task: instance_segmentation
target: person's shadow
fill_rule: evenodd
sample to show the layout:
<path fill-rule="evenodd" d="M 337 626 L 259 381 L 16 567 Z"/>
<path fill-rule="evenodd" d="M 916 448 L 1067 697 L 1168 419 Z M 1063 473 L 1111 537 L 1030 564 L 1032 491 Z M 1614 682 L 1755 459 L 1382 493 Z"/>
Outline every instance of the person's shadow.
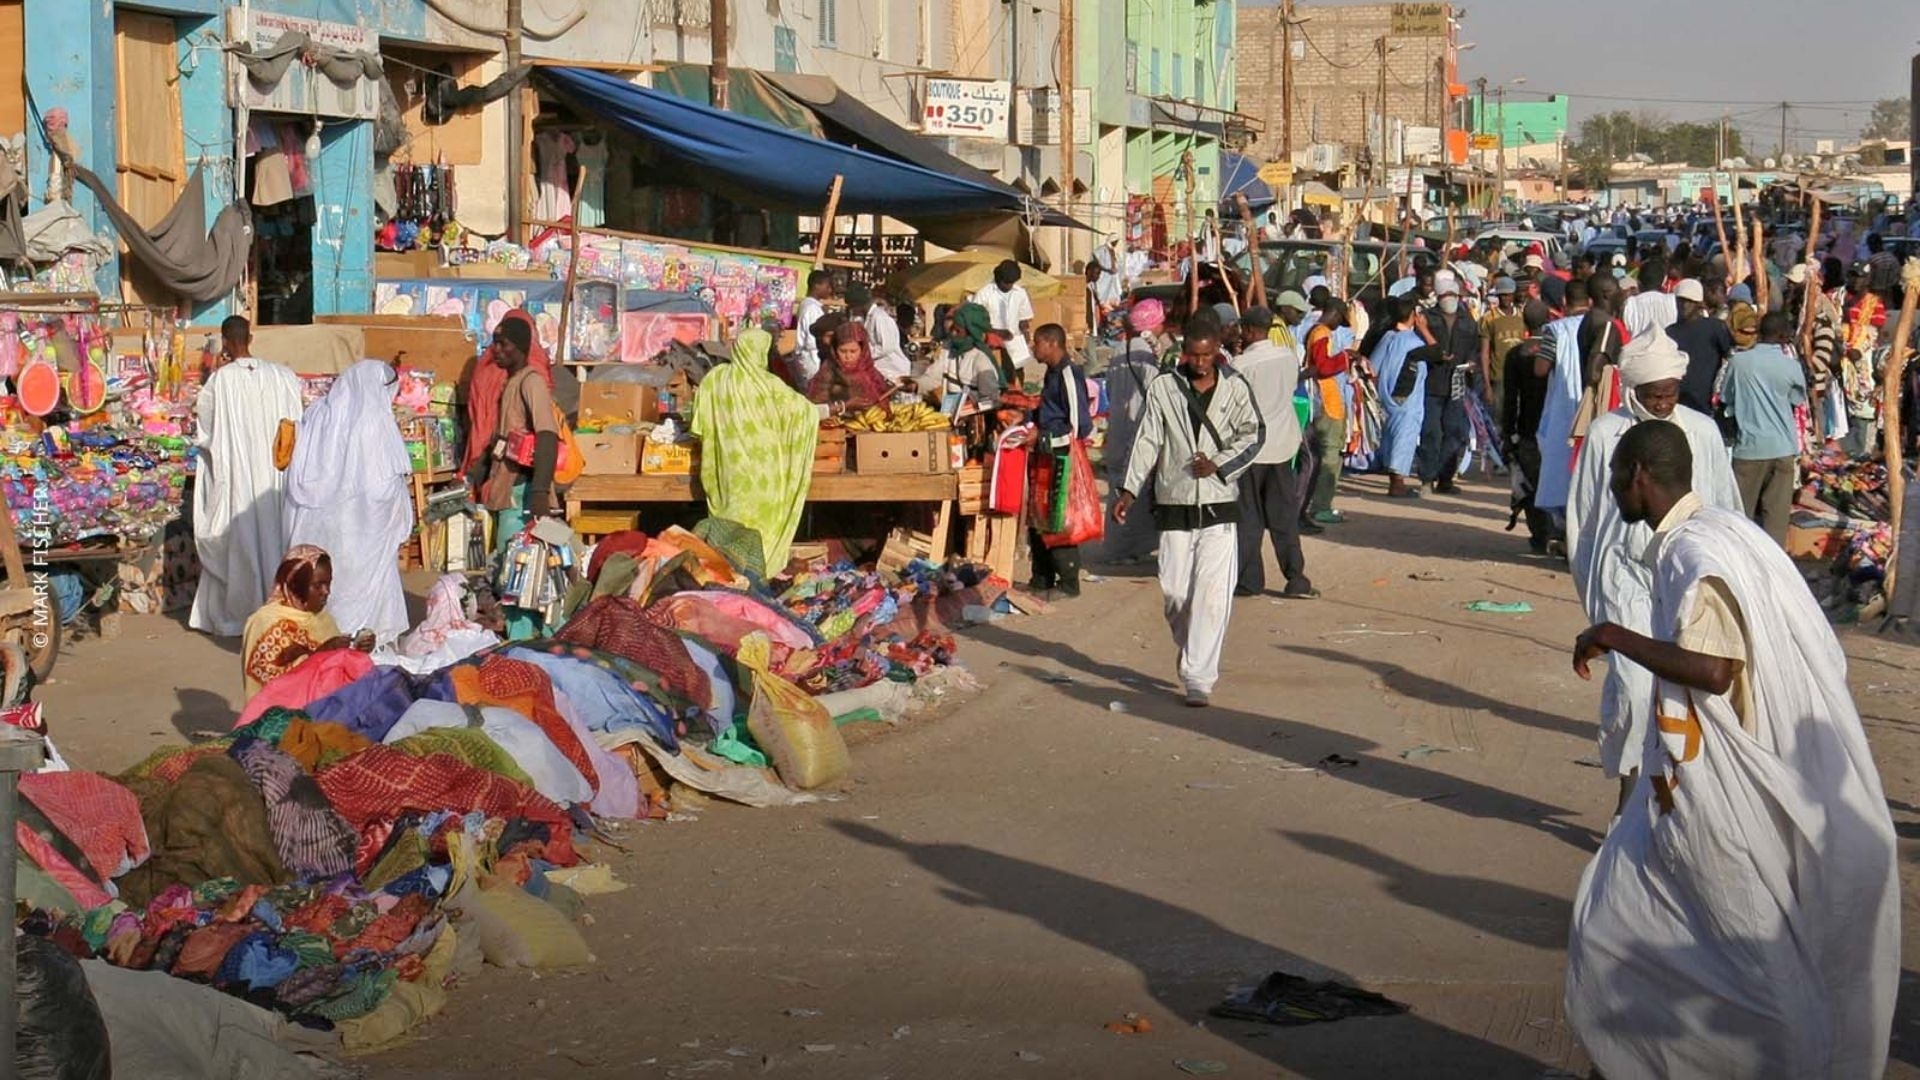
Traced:
<path fill-rule="evenodd" d="M 184 687 L 175 690 L 180 705 L 171 719 L 174 729 L 191 741 L 199 741 L 199 733 L 209 731 L 225 733 L 233 727 L 240 714 L 225 696 L 206 690 Z"/>
<path fill-rule="evenodd" d="M 855 841 L 895 851 L 951 884 L 941 893 L 957 905 L 989 907 L 1021 916 L 1057 934 L 1114 956 L 1135 967 L 1160 1006 L 1189 1023 L 1201 1021 L 1237 1046 L 1269 1059 L 1290 1073 L 1309 1077 L 1414 1076 L 1433 1078 L 1539 1077 L 1546 1066 L 1521 1054 L 1412 1014 L 1387 1018 L 1356 1019 L 1284 1029 L 1206 1017 L 1207 1008 L 1219 1003 L 1225 982 L 1236 980 L 1251 985 L 1276 968 L 1309 978 L 1351 981 L 1339 972 L 1236 933 L 1203 916 L 1147 896 L 1053 868 L 965 844 L 910 842 L 857 822 L 834 821 L 831 826 Z M 1208 966 L 1207 957 L 1232 956 L 1233 960 Z"/>

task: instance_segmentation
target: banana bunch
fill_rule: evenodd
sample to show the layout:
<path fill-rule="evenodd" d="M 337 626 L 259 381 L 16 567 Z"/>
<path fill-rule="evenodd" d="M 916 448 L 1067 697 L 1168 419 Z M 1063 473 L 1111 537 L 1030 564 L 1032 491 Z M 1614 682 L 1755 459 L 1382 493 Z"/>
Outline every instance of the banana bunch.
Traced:
<path fill-rule="evenodd" d="M 845 420 L 845 426 L 849 431 L 860 432 L 890 433 L 943 430 L 949 427 L 948 417 L 925 402 L 917 401 L 907 405 L 876 404 Z"/>

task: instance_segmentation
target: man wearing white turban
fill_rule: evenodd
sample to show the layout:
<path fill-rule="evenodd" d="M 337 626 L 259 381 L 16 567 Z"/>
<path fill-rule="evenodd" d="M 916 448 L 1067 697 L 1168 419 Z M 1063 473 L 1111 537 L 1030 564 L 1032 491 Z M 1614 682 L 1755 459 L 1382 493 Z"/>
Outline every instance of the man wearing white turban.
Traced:
<path fill-rule="evenodd" d="M 1573 473 L 1567 509 L 1567 538 L 1573 578 L 1585 611 L 1593 622 L 1614 622 L 1642 633 L 1651 632 L 1652 572 L 1642 557 L 1653 533 L 1646 523 L 1627 524 L 1609 490 L 1609 465 L 1619 441 L 1637 424 L 1648 421 L 1671 422 L 1684 431 L 1693 450 L 1693 489 L 1705 505 L 1741 512 L 1743 505 L 1733 471 L 1731 457 L 1716 423 L 1706 415 L 1679 404 L 1679 389 L 1689 358 L 1666 333 L 1658 331 L 1634 337 L 1620 352 L 1620 376 L 1625 393 L 1622 406 L 1592 421 Z M 1619 778 L 1622 805 L 1637 773 L 1654 703 L 1653 675 L 1644 668 L 1616 653 L 1609 657 L 1602 698 L 1598 740 L 1605 775 Z"/>

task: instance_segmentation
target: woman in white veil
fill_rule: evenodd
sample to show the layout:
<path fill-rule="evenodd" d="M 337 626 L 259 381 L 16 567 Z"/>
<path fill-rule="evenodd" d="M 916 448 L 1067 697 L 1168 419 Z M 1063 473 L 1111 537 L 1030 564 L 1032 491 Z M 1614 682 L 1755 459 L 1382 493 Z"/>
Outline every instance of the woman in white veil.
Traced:
<path fill-rule="evenodd" d="M 389 362 L 364 359 L 340 375 L 325 398 L 310 406 L 300 422 L 286 487 L 289 542 L 317 545 L 330 554 L 335 578 L 327 611 L 346 634 L 370 629 L 378 641 L 389 644 L 410 627 L 397 553 L 413 529 L 414 517 L 409 490 L 411 463 L 392 408 L 399 388 L 398 373 Z"/>

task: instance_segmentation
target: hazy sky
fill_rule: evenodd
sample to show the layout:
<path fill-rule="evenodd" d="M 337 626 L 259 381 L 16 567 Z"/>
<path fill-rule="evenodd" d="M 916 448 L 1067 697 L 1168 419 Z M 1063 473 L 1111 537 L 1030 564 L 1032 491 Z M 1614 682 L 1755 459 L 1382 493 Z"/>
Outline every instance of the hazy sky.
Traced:
<path fill-rule="evenodd" d="M 1463 82 L 1485 75 L 1491 83 L 1526 75 L 1514 97 L 1559 92 L 1573 95 L 1574 122 L 1599 110 L 1653 108 L 1674 119 L 1708 119 L 1730 110 L 1749 142 L 1770 150 L 1778 139 L 1781 100 L 1808 103 L 1789 112 L 1789 137 L 1797 145 L 1818 138 L 1850 138 L 1863 126 L 1872 99 L 1907 96 L 1913 55 L 1920 52 L 1920 0 L 1599 0 L 1456 0 L 1466 13 L 1458 40 L 1477 45 L 1459 58 Z M 1630 101 L 1597 96 L 1674 99 L 1671 103 Z"/>

